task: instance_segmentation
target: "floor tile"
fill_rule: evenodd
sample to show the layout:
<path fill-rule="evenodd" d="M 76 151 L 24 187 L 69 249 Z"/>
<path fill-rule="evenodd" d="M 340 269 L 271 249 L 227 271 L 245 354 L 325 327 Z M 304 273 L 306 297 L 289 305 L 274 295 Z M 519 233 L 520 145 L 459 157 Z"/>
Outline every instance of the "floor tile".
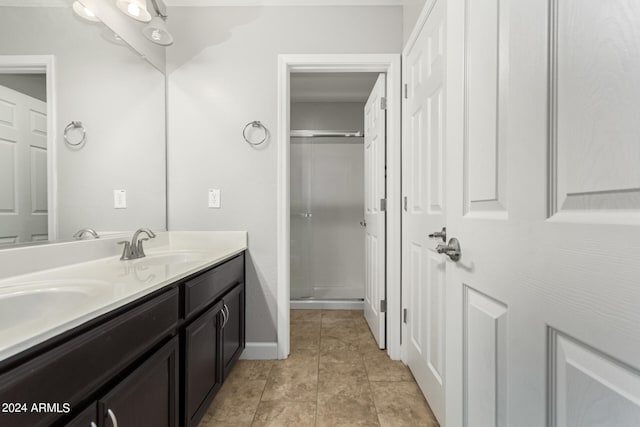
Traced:
<path fill-rule="evenodd" d="M 414 381 L 413 377 L 409 369 L 403 362 L 391 360 L 383 351 L 382 353 L 376 357 L 364 358 L 365 366 L 367 370 L 368 378 L 370 382 L 393 381 Z"/>
<path fill-rule="evenodd" d="M 328 384 L 344 382 L 350 382 L 360 384 L 369 382 L 363 360 L 353 362 L 340 363 L 334 362 L 329 362 L 321 360 L 319 366 L 319 384 L 325 385 Z"/>
<path fill-rule="evenodd" d="M 437 422 L 408 368 L 402 362 L 390 360 L 385 350 L 380 350 L 363 316 L 362 311 L 352 310 L 292 310 L 291 315 L 291 349 L 289 359 L 274 361 L 239 361 L 213 402 L 199 427 L 242 426 L 369 426 L 400 427 L 405 426 L 438 427 Z"/>
<path fill-rule="evenodd" d="M 283 361 L 277 361 L 273 366 L 266 384 L 262 398 L 263 401 L 283 400 L 294 401 L 315 401 L 317 390 L 318 366 L 317 358 L 302 357 L 297 359 L 290 359 Z"/>
<path fill-rule="evenodd" d="M 322 310 L 290 310 L 290 316 L 291 324 L 302 322 L 313 322 L 317 323 L 321 322 L 322 314 Z"/>
<path fill-rule="evenodd" d="M 266 380 L 274 363 L 272 360 L 238 360 L 229 377 L 229 378 L 251 380 Z"/>
<path fill-rule="evenodd" d="M 359 383 L 355 382 L 341 382 L 323 383 L 319 386 L 318 393 L 318 401 L 317 426 L 378 426 L 379 424 L 376 410 L 372 396 L 371 390 L 368 382 L 364 381 Z"/>
<path fill-rule="evenodd" d="M 208 410 L 200 425 L 202 427 L 216 425 L 215 422 L 224 422 L 228 425 L 250 425 L 257 409 L 267 381 L 265 380 L 248 380 L 240 378 L 236 379 L 229 378 L 224 384 Z"/>
<path fill-rule="evenodd" d="M 280 427 L 288 426 L 295 427 L 315 426 L 316 412 L 316 402 L 302 402 L 280 401 L 262 401 L 259 406 L 252 425 L 256 427 L 265 427 L 267 426 Z"/>
<path fill-rule="evenodd" d="M 413 381 L 407 382 L 372 382 L 371 387 L 379 419 L 381 426 L 397 427 L 410 426 L 437 427 L 438 424 L 420 390 L 417 384 Z"/>

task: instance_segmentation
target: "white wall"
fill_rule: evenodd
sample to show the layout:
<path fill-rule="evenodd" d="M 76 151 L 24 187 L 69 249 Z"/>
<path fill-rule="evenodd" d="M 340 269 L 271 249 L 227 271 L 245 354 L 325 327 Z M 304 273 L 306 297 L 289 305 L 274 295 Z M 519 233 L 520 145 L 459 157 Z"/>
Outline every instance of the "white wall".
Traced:
<path fill-rule="evenodd" d="M 78 228 L 90 226 L 98 230 L 114 231 L 131 230 L 144 226 L 159 230 L 165 229 L 165 80 L 162 74 L 128 47 L 109 43 L 103 37 L 107 30 L 103 25 L 90 23 L 76 16 L 70 8 L 24 7 L 1 7 L 0 12 L 0 54 L 18 55 L 23 54 L 36 55 L 51 54 L 55 55 L 57 130 L 59 239 L 69 239 Z M 72 149 L 63 142 L 62 131 L 72 120 L 82 121 L 87 131 L 87 143 L 80 149 Z M 128 193 L 128 208 L 120 211 L 113 208 L 113 189 L 126 189 Z"/>
<path fill-rule="evenodd" d="M 276 342 L 276 151 L 277 55 L 284 53 L 400 53 L 402 48 L 402 7 L 218 7 L 184 8 L 169 8 L 169 26 L 177 42 L 168 51 L 169 170 L 169 227 L 176 230 L 247 230 L 249 234 L 249 255 L 247 261 L 247 340 L 255 342 Z M 251 148 L 242 140 L 242 128 L 252 120 L 260 120 L 272 131 L 271 142 L 258 149 Z M 207 188 L 220 188 L 222 192 L 222 209 L 207 209 Z"/>
<path fill-rule="evenodd" d="M 405 43 L 408 39 L 427 0 L 403 0 L 403 39 Z"/>
<path fill-rule="evenodd" d="M 364 230 L 359 223 L 364 217 L 364 138 L 293 138 L 291 142 L 290 160 L 291 168 L 291 299 L 310 297 L 333 299 L 354 298 L 364 298 L 365 261 Z M 350 102 L 328 103 L 303 102 L 291 104 L 291 129 L 341 130 L 364 131 L 364 102 Z M 312 217 L 306 218 L 295 214 L 306 211 L 312 213 Z"/>

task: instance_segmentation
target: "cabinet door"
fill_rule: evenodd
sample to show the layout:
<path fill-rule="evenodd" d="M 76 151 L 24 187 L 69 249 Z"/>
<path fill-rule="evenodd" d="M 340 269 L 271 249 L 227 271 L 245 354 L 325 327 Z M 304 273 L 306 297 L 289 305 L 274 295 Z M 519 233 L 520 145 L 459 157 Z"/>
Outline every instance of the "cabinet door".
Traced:
<path fill-rule="evenodd" d="M 220 331 L 222 323 L 220 314 L 223 306 L 221 301 L 204 313 L 185 329 L 185 376 L 186 426 L 196 425 L 208 408 L 209 404 L 219 389 L 222 383 L 222 375 L 219 362 L 219 357 L 221 340 Z"/>
<path fill-rule="evenodd" d="M 99 401 L 99 411 L 102 421 L 101 425 L 106 427 L 123 426 L 150 427 L 174 427 L 178 425 L 178 346 L 176 337 L 154 354 Z"/>
<path fill-rule="evenodd" d="M 227 312 L 227 319 L 222 330 L 222 362 L 224 378 L 228 376 L 235 362 L 239 357 L 245 347 L 245 286 L 243 282 L 224 295 L 223 301 L 224 307 Z"/>
<path fill-rule="evenodd" d="M 76 416 L 73 420 L 66 424 L 65 423 L 65 427 L 97 427 L 97 419 L 98 421 L 97 412 L 97 406 L 96 402 L 94 402 L 82 412 Z"/>

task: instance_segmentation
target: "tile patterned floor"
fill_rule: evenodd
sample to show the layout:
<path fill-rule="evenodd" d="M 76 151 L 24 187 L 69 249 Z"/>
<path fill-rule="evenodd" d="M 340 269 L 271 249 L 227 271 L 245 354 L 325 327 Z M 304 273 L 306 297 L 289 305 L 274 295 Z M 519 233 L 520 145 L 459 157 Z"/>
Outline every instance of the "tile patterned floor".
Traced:
<path fill-rule="evenodd" d="M 289 359 L 281 361 L 239 361 L 208 410 L 199 427 L 234 426 L 385 426 L 392 427 L 413 426 L 438 427 L 437 422 L 408 369 L 400 361 L 391 361 L 384 351 L 378 350 L 361 311 L 291 310 L 291 354 Z"/>

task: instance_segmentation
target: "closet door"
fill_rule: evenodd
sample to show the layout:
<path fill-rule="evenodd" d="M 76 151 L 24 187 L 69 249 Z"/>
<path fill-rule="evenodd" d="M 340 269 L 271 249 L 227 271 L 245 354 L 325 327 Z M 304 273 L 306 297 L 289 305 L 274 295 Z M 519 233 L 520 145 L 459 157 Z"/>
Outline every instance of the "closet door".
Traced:
<path fill-rule="evenodd" d="M 365 210 L 366 232 L 365 243 L 366 261 L 364 310 L 366 319 L 380 349 L 385 348 L 386 342 L 386 310 L 382 304 L 386 305 L 386 241 L 385 237 L 386 229 L 386 183 L 385 179 L 386 159 L 386 76 L 381 73 L 365 106 Z"/>
<path fill-rule="evenodd" d="M 446 98 L 445 83 L 446 46 L 445 33 L 445 2 L 441 0 L 431 0 L 427 5 L 429 12 L 427 19 L 415 41 L 408 46 L 404 53 L 404 76 L 406 87 L 406 98 L 404 102 L 403 170 L 403 286 L 405 315 L 404 320 L 404 342 L 406 354 L 406 361 L 438 420 L 444 424 L 445 414 L 445 325 L 446 275 L 445 258 L 436 252 L 436 245 L 445 243 L 446 237 L 442 231 L 445 224 L 445 182 L 444 177 L 446 136 L 444 132 Z M 429 234 L 442 233 L 430 238 Z"/>

